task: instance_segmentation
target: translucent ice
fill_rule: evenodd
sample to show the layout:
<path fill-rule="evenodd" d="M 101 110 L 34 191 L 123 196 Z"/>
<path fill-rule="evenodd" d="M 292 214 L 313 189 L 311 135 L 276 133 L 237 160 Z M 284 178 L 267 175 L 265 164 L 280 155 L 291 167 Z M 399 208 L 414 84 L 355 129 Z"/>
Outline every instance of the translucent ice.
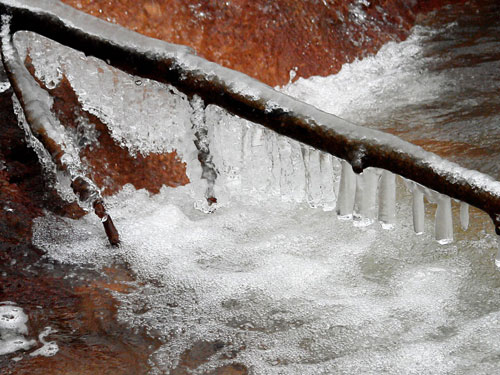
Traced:
<path fill-rule="evenodd" d="M 379 207 L 378 218 L 381 222 L 383 227 L 388 229 L 394 226 L 396 215 L 396 176 L 390 172 L 384 170 L 381 175 L 380 181 L 379 192 Z"/>
<path fill-rule="evenodd" d="M 413 215 L 413 222 L 414 230 L 416 234 L 422 234 L 424 231 L 425 207 L 424 209 L 424 196 L 423 189 L 416 185 L 414 185 L 413 192 L 413 199 L 412 203 Z"/>
<path fill-rule="evenodd" d="M 84 109 L 100 118 L 109 128 L 114 139 L 128 149 L 133 156 L 139 151 L 145 154 L 152 152 L 160 153 L 177 149 L 182 155 L 186 150 L 184 146 L 191 150 L 192 139 L 188 140 L 183 136 L 191 126 L 190 118 L 191 108 L 186 96 L 178 92 L 174 87 L 162 84 L 146 79 L 138 79 L 108 65 L 104 62 L 95 58 L 87 57 L 82 53 L 66 47 L 36 34 L 28 32 L 18 32 L 14 39 L 22 59 L 29 53 L 35 69 L 35 75 L 49 88 L 58 84 L 62 76 L 66 77 L 78 96 L 79 101 Z M 48 48 L 54 53 L 47 54 Z"/>
<path fill-rule="evenodd" d="M 354 208 L 354 204 L 356 191 L 356 176 L 353 171 L 351 165 L 345 161 L 341 161 L 342 168 L 342 172 L 340 182 L 339 194 L 337 210 L 340 217 L 347 219 L 352 218 Z"/>
<path fill-rule="evenodd" d="M 460 202 L 460 218 L 461 226 L 463 230 L 467 230 L 469 225 L 469 205 L 463 202 Z"/>
<path fill-rule="evenodd" d="M 372 224 L 376 218 L 376 209 L 378 185 L 379 178 L 382 171 L 370 168 L 364 170 L 362 174 L 356 176 L 356 185 L 355 204 L 354 206 L 356 219 L 355 225 L 360 226 L 364 226 Z"/>

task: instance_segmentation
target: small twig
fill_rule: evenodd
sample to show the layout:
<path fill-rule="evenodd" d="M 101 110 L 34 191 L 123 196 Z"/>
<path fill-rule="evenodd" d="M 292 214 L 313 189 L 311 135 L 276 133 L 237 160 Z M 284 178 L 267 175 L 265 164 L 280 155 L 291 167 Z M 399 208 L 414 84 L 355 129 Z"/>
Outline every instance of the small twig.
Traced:
<path fill-rule="evenodd" d="M 30 74 L 22 62 L 13 43 L 13 37 L 10 31 L 10 16 L 2 15 L 1 51 L 3 66 L 16 96 L 20 103 L 28 123 L 33 133 L 48 151 L 59 170 L 69 173 L 72 180 L 71 187 L 81 202 L 87 203 L 93 208 L 95 213 L 102 221 L 106 234 L 111 245 L 118 245 L 120 241 L 118 232 L 104 206 L 102 197 L 97 186 L 82 173 L 81 162 L 76 148 L 71 140 L 64 137 L 64 129 L 58 124 L 50 110 L 50 95 L 39 86 Z"/>

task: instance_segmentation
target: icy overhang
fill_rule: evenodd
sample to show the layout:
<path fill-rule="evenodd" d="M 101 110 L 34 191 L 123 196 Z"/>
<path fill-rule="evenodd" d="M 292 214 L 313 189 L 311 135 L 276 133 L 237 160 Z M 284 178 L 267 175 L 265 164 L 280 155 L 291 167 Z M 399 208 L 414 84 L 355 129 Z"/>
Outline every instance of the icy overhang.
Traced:
<path fill-rule="evenodd" d="M 146 37 L 117 25 L 111 24 L 78 11 L 57 1 L 45 0 L 1 0 L 0 13 L 12 15 L 12 32 L 26 30 L 34 32 L 98 58 L 129 73 L 173 85 L 189 96 L 198 95 L 208 104 L 215 104 L 238 116 L 263 125 L 279 133 L 346 160 L 359 172 L 368 167 L 375 167 L 385 169 L 439 192 L 468 203 L 485 211 L 491 216 L 500 235 L 500 182 L 487 175 L 460 167 L 395 136 L 355 125 L 288 96 L 242 73 L 228 69 L 199 57 L 189 48 Z"/>

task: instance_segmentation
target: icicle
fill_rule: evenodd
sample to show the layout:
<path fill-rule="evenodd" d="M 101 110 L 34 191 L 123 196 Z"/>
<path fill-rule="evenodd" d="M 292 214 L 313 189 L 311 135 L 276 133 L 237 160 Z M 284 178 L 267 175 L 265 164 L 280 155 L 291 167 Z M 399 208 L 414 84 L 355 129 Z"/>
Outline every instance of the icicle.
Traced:
<path fill-rule="evenodd" d="M 194 143 L 198 151 L 197 158 L 201 166 L 201 176 L 193 176 L 195 178 L 190 180 L 196 185 L 202 185 L 200 190 L 204 190 L 203 193 L 204 198 L 196 197 L 195 207 L 206 213 L 212 212 L 216 207 L 217 200 L 215 196 L 214 188 L 217 177 L 217 171 L 213 162 L 213 158 L 210 152 L 210 142 L 209 129 L 207 125 L 205 112 L 206 108 L 204 101 L 195 94 L 190 102 L 192 109 L 191 120 L 194 137 Z M 196 181 L 197 177 L 202 181 Z"/>
<path fill-rule="evenodd" d="M 280 171 L 279 183 L 280 189 L 280 195 L 284 201 L 290 201 L 294 200 L 294 185 L 293 181 L 294 177 L 293 158 L 292 142 L 289 138 L 277 136 L 278 150 L 279 155 Z"/>
<path fill-rule="evenodd" d="M 280 179 L 280 191 L 283 200 L 288 201 L 302 202 L 305 197 L 305 173 L 301 147 L 299 143 L 286 137 L 278 136 L 279 154 L 281 168 Z"/>
<path fill-rule="evenodd" d="M 355 225 L 360 226 L 367 226 L 372 224 L 376 216 L 376 203 L 378 179 L 380 175 L 379 171 L 372 168 L 364 170 L 362 174 L 356 176 L 356 189 L 354 209 L 356 218 Z"/>
<path fill-rule="evenodd" d="M 435 237 L 437 241 L 441 244 L 445 244 L 449 243 L 453 241 L 453 229 L 452 218 L 451 201 L 450 197 L 441 195 L 437 197 L 437 208 L 435 218 Z"/>
<path fill-rule="evenodd" d="M 271 130 L 267 130 L 267 140 L 268 138 L 267 147 L 267 151 L 271 161 L 270 177 L 269 192 L 270 194 L 278 196 L 280 193 L 280 177 L 281 173 L 280 169 L 281 167 L 280 163 L 279 148 L 277 137 L 282 137 Z"/>
<path fill-rule="evenodd" d="M 352 219 L 356 189 L 356 176 L 352 169 L 351 165 L 347 161 L 343 160 L 341 162 L 342 168 L 340 186 L 339 191 L 339 195 L 337 205 L 337 211 L 340 219 L 347 220 Z"/>
<path fill-rule="evenodd" d="M 461 226 L 464 231 L 468 229 L 469 223 L 469 206 L 468 204 L 464 202 L 460 202 L 460 218 Z"/>
<path fill-rule="evenodd" d="M 424 220 L 425 214 L 424 207 L 423 192 L 419 186 L 415 185 L 413 187 L 413 206 L 412 204 L 413 212 L 413 219 L 414 231 L 418 234 L 422 234 L 424 231 Z"/>
<path fill-rule="evenodd" d="M 301 145 L 302 153 L 304 162 L 306 182 L 306 198 L 309 205 L 314 208 L 319 206 L 321 202 L 322 197 L 321 186 L 321 173 L 320 158 L 319 151 L 317 151 L 304 145 Z"/>
<path fill-rule="evenodd" d="M 383 229 L 391 229 L 394 227 L 395 219 L 396 185 L 395 182 L 395 176 L 393 173 L 384 170 L 382 173 L 381 178 L 379 189 L 379 208 L 378 217 Z"/>
<path fill-rule="evenodd" d="M 335 178 L 334 173 L 333 157 L 326 153 L 320 151 L 320 168 L 322 205 L 324 211 L 332 211 L 335 207 L 336 199 L 334 183 Z"/>
<path fill-rule="evenodd" d="M 495 263 L 496 267 L 500 270 L 500 236 L 497 236 L 497 242 L 498 250 L 495 259 Z"/>
<path fill-rule="evenodd" d="M 267 192 L 270 181 L 269 175 L 272 167 L 272 161 L 268 154 L 266 135 L 265 128 L 256 124 L 249 124 L 244 134 L 243 144 L 244 150 L 243 156 L 244 160 L 243 179 L 244 189 L 250 192 L 256 197 L 261 195 L 262 192 Z"/>

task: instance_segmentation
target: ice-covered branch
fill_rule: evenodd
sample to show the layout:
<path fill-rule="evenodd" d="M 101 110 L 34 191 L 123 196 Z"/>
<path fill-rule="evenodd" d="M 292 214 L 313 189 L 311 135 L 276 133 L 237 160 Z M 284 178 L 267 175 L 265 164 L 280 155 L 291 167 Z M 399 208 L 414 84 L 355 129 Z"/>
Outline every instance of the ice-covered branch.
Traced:
<path fill-rule="evenodd" d="M 38 85 L 28 71 L 21 60 L 14 45 L 10 28 L 11 16 L 3 14 L 1 18 L 2 23 L 1 38 L 1 51 L 3 66 L 16 96 L 20 103 L 28 123 L 33 133 L 41 142 L 51 156 L 58 169 L 69 173 L 72 181 L 71 187 L 80 200 L 91 206 L 102 222 L 109 241 L 112 245 L 117 245 L 119 241 L 119 235 L 110 216 L 106 212 L 100 192 L 96 185 L 83 175 L 80 159 L 72 140 L 64 136 L 64 129 L 55 119 L 50 109 L 51 101 L 49 94 Z"/>
<path fill-rule="evenodd" d="M 395 136 L 378 131 L 357 126 L 276 91 L 270 87 L 241 73 L 223 67 L 197 56 L 186 47 L 174 45 L 144 36 L 116 25 L 110 24 L 78 11 L 57 1 L 45 0 L 0 0 L 0 13 L 12 15 L 12 31 L 29 30 L 106 61 L 110 64 L 132 74 L 171 84 L 190 96 L 196 94 L 208 104 L 216 104 L 236 115 L 261 124 L 281 134 L 295 139 L 348 161 L 357 173 L 368 167 L 377 167 L 393 172 L 436 191 L 468 203 L 485 211 L 492 217 L 498 234 L 500 234 L 500 183 L 487 175 L 460 167 Z"/>

